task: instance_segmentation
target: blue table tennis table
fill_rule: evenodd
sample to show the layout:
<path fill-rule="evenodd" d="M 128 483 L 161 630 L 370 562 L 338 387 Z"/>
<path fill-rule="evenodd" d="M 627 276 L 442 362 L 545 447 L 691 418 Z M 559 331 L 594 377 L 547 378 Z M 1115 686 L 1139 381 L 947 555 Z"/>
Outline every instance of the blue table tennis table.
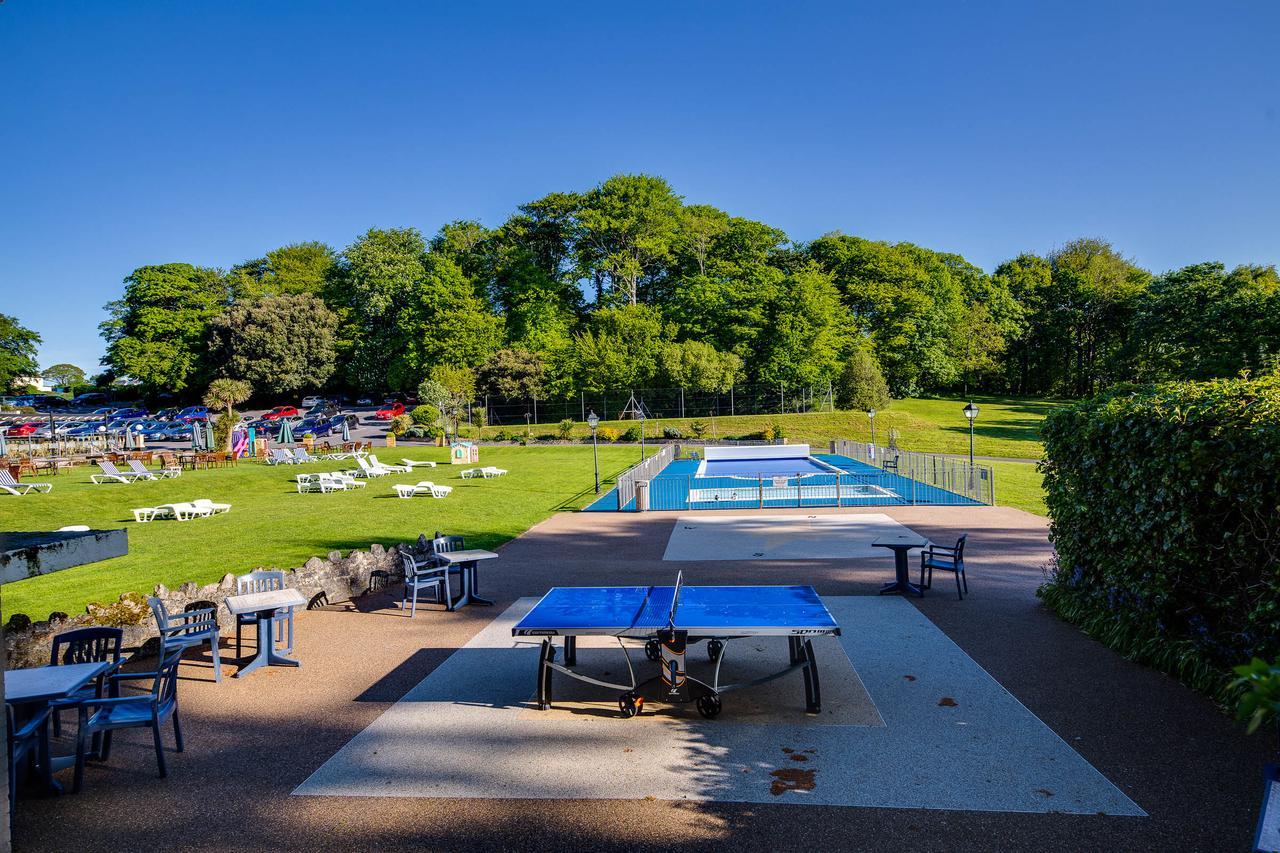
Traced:
<path fill-rule="evenodd" d="M 840 628 L 811 586 L 684 586 L 679 576 L 675 586 L 629 587 L 557 587 L 550 590 L 512 630 L 514 637 L 542 637 L 536 698 L 540 709 L 551 708 L 553 671 L 590 684 L 620 690 L 619 709 L 625 718 L 639 714 L 646 700 L 670 703 L 694 702 L 701 716 L 712 719 L 722 711 L 721 693 L 768 682 L 800 669 L 803 673 L 807 712 L 819 713 L 821 704 L 817 665 L 811 642 L 812 637 L 840 635 Z M 787 636 L 790 660 L 784 669 L 748 683 L 720 685 L 720 670 L 728 641 L 757 636 Z M 611 636 L 617 638 L 627 662 L 631 684 L 606 682 L 576 671 L 576 639 L 581 636 Z M 687 647 L 703 640 L 715 668 L 711 685 L 690 677 L 685 668 Z M 639 682 L 625 641 L 643 641 L 646 658 L 660 664 L 658 675 Z M 563 664 L 556 663 L 555 637 L 564 637 Z"/>

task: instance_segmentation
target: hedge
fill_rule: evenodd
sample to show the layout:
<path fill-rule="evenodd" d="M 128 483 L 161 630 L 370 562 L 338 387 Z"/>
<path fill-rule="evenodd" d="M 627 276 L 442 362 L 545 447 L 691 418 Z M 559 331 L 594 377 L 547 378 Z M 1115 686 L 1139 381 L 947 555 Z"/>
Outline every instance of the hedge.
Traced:
<path fill-rule="evenodd" d="M 1234 666 L 1255 656 L 1274 660 L 1280 645 L 1280 376 L 1120 389 L 1049 415 L 1041 429 L 1046 452 L 1042 467 L 1056 557 L 1048 581 L 1038 592 L 1047 606 L 1127 657 L 1170 673 L 1196 689 L 1225 700 Z"/>

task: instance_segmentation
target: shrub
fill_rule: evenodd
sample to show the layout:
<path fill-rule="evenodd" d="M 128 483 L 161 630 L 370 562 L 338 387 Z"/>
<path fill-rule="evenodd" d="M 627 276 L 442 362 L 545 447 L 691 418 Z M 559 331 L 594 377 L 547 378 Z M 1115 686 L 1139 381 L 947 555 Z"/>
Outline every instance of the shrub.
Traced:
<path fill-rule="evenodd" d="M 634 425 L 627 428 L 622 434 L 621 439 L 628 442 L 639 442 L 641 439 L 641 430 L 638 425 Z"/>
<path fill-rule="evenodd" d="M 554 433 L 541 433 L 536 436 L 536 440 L 541 441 L 551 441 L 556 440 L 558 436 Z"/>
<path fill-rule="evenodd" d="M 402 414 L 392 418 L 388 427 L 388 433 L 397 436 L 403 435 L 413 424 L 412 418 L 406 414 Z"/>
<path fill-rule="evenodd" d="M 698 439 L 703 438 L 709 428 L 707 423 L 699 419 L 691 422 L 690 426 L 690 430 L 693 436 Z"/>
<path fill-rule="evenodd" d="M 1225 699 L 1232 665 L 1256 657 L 1272 661 L 1280 651 L 1280 573 L 1275 570 L 1274 555 L 1280 551 L 1280 480 L 1275 475 L 1280 452 L 1280 376 L 1254 380 L 1241 379 L 1120 389 L 1049 415 L 1041 431 L 1045 442 L 1044 481 L 1057 558 L 1039 596 L 1057 613 L 1130 658 L 1171 673 L 1193 687 Z"/>
<path fill-rule="evenodd" d="M 618 429 L 610 427 L 600 427 L 598 430 L 598 434 L 599 440 L 607 442 L 615 442 L 620 438 L 620 433 Z"/>
<path fill-rule="evenodd" d="M 760 438 L 767 441 L 772 441 L 775 437 L 775 427 L 771 425 L 767 427 L 758 434 Z"/>
<path fill-rule="evenodd" d="M 769 428 L 772 432 L 772 438 L 776 440 L 784 439 L 787 437 L 784 424 L 780 421 L 774 421 Z"/>
<path fill-rule="evenodd" d="M 869 409 L 883 409 L 890 403 L 890 392 L 874 354 L 864 350 L 856 350 L 846 360 L 835 382 L 836 406 L 841 409 L 865 411 Z"/>
<path fill-rule="evenodd" d="M 664 427 L 662 431 L 663 437 L 669 439 L 679 439 L 683 438 L 683 434 L 678 428 L 672 427 Z"/>
<path fill-rule="evenodd" d="M 565 440 L 570 438 L 574 429 L 575 423 L 572 419 L 567 418 L 557 423 L 557 432 L 560 439 Z"/>
<path fill-rule="evenodd" d="M 439 423 L 441 416 L 440 410 L 435 406 L 427 404 L 423 404 L 417 406 L 410 410 L 409 415 L 415 425 L 430 425 Z"/>

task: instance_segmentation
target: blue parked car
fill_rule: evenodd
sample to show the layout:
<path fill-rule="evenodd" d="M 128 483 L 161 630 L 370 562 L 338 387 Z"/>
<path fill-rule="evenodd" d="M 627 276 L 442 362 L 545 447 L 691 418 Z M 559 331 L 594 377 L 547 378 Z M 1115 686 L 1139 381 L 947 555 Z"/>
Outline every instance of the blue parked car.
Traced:
<path fill-rule="evenodd" d="M 144 418 L 148 417 L 150 413 L 146 408 L 135 407 L 125 408 L 117 410 L 114 414 L 116 418 L 124 419 L 139 418 Z"/>
<path fill-rule="evenodd" d="M 204 406 L 190 406 L 183 409 L 177 414 L 176 419 L 185 422 L 189 422 L 197 420 L 207 420 L 209 416 L 208 408 Z"/>
<path fill-rule="evenodd" d="M 70 429 L 64 434 L 68 436 L 77 436 L 96 435 L 106 430 L 101 421 L 92 421 Z"/>

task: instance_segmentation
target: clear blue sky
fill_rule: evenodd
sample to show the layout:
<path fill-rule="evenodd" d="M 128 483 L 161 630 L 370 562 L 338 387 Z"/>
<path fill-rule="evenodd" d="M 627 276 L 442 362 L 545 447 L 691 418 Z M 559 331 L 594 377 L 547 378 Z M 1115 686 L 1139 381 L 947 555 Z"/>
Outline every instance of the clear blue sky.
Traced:
<path fill-rule="evenodd" d="M 781 227 L 799 241 L 833 230 L 960 253 L 987 269 L 1023 250 L 1043 252 L 1077 236 L 1102 236 L 1156 272 L 1198 261 L 1280 263 L 1280 5 L 1274 2 L 720 3 L 132 2 L 9 0 L 0 4 L 0 200 L 0 308 L 44 335 L 41 364 L 70 361 L 96 373 L 102 305 L 120 294 L 122 278 L 138 265 L 174 261 L 225 267 L 287 243 L 318 238 L 340 248 L 370 226 L 415 226 L 429 234 L 449 219 L 472 218 L 496 225 L 519 204 L 553 190 L 585 189 L 617 172 L 664 175 L 683 196 Z"/>

